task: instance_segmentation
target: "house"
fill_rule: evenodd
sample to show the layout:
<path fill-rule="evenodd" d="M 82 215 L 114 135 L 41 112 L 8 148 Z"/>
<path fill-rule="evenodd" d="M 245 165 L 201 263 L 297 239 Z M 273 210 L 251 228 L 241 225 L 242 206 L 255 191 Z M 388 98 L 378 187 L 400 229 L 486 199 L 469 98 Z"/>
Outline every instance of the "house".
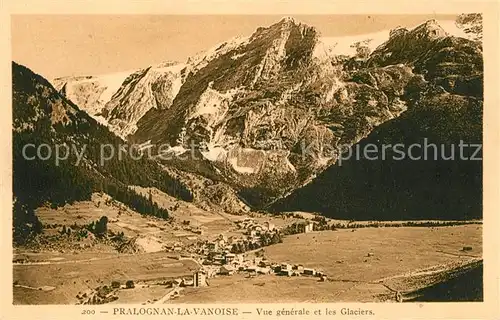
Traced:
<path fill-rule="evenodd" d="M 280 275 L 286 275 L 291 276 L 293 272 L 292 267 L 290 264 L 286 263 L 282 263 L 277 269 L 277 270 L 275 268 L 275 272 L 277 271 L 277 274 Z"/>
<path fill-rule="evenodd" d="M 223 264 L 225 262 L 225 258 L 221 255 L 215 255 L 213 258 L 214 263 L 219 264 Z"/>
<path fill-rule="evenodd" d="M 237 254 L 239 255 L 236 255 L 234 260 L 233 263 L 234 264 L 243 264 L 244 260 L 244 256 L 241 254 Z"/>
<path fill-rule="evenodd" d="M 231 253 L 227 253 L 225 254 L 225 258 L 224 262 L 227 264 L 230 264 L 235 260 L 236 256 L 235 254 Z"/>
<path fill-rule="evenodd" d="M 258 265 L 260 267 L 267 267 L 269 266 L 269 262 L 267 260 L 263 260 L 259 262 Z"/>
<path fill-rule="evenodd" d="M 245 270 L 249 272 L 256 272 L 258 268 L 256 265 L 250 265 L 248 266 L 247 266 Z"/>
<path fill-rule="evenodd" d="M 202 287 L 207 286 L 206 276 L 207 278 L 206 272 L 202 270 L 199 270 L 195 272 L 193 276 L 193 286 L 196 287 Z"/>
<path fill-rule="evenodd" d="M 257 273 L 264 274 L 269 274 L 271 273 L 271 269 L 267 267 L 257 267 L 256 270 Z"/>
<path fill-rule="evenodd" d="M 314 223 L 312 222 L 307 222 L 305 226 L 305 228 L 304 232 L 307 233 L 314 231 Z"/>
<path fill-rule="evenodd" d="M 281 270 L 278 275 L 285 276 L 292 276 L 294 272 L 291 270 Z"/>
<path fill-rule="evenodd" d="M 316 275 L 316 271 L 314 269 L 308 268 L 304 268 L 303 270 L 303 274 L 306 275 L 314 276 Z"/>
<path fill-rule="evenodd" d="M 214 252 L 219 250 L 219 243 L 217 242 L 211 242 L 210 244 L 209 242 L 207 246 L 209 250 Z"/>
<path fill-rule="evenodd" d="M 218 273 L 221 275 L 233 275 L 235 271 L 235 270 L 232 266 L 228 265 L 224 265 L 222 266 L 221 266 Z"/>
<path fill-rule="evenodd" d="M 290 271 L 292 270 L 292 266 L 290 264 L 286 263 L 282 263 L 280 266 L 280 271 L 286 271 L 290 270 Z"/>
<path fill-rule="evenodd" d="M 254 225 L 252 228 L 252 230 L 254 230 L 258 232 L 263 231 L 263 227 L 260 225 Z"/>
<path fill-rule="evenodd" d="M 194 284 L 194 280 L 192 279 L 187 279 L 183 278 L 181 283 L 180 286 L 184 287 L 189 286 L 193 286 Z"/>
<path fill-rule="evenodd" d="M 264 221 L 264 226 L 265 230 L 272 231 L 275 229 L 275 225 L 271 223 L 266 221 L 265 223 Z"/>
<path fill-rule="evenodd" d="M 298 229 L 299 232 L 304 233 L 308 233 L 314 231 L 314 222 L 308 221 L 306 222 L 304 222 L 297 225 Z"/>

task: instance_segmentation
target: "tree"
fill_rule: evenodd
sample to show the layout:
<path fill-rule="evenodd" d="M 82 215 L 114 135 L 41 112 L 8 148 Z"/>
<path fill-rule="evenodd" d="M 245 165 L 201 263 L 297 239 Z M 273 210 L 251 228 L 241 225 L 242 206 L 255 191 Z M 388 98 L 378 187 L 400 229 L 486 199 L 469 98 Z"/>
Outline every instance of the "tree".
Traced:
<path fill-rule="evenodd" d="M 373 40 L 374 39 L 365 39 L 367 40 L 360 41 L 353 43 L 350 47 L 356 49 L 356 53 L 355 57 L 361 59 L 367 59 L 371 52 L 369 45 Z"/>
<path fill-rule="evenodd" d="M 101 236 L 106 234 L 107 232 L 107 227 L 108 219 L 106 216 L 102 216 L 99 221 L 95 224 L 95 234 Z"/>
<path fill-rule="evenodd" d="M 472 13 L 468 14 L 460 14 L 457 18 L 455 22 L 456 26 L 461 29 L 467 34 L 469 35 L 471 40 L 482 41 L 483 33 L 483 19 L 482 14 L 478 13 Z"/>
<path fill-rule="evenodd" d="M 135 286 L 134 282 L 133 280 L 130 280 L 126 281 L 126 288 L 129 289 L 134 288 Z"/>
<path fill-rule="evenodd" d="M 230 252 L 234 254 L 240 253 L 237 244 L 233 244 Z"/>

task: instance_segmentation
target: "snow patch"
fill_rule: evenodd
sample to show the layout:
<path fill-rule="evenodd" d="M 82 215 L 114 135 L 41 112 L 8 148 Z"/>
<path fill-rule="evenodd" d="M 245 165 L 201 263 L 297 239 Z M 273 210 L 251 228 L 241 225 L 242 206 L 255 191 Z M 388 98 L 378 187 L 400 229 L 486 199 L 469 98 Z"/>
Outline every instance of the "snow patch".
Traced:
<path fill-rule="evenodd" d="M 337 55 L 341 55 L 354 56 L 356 53 L 356 48 L 352 47 L 354 43 L 371 39 L 373 40 L 368 45 L 371 51 L 389 39 L 389 30 L 383 30 L 378 32 L 365 34 L 334 37 L 320 37 L 313 51 L 313 57 L 317 58 L 321 60 Z"/>
<path fill-rule="evenodd" d="M 246 54 L 247 53 L 243 53 L 239 54 L 236 54 L 231 57 L 232 60 L 236 60 L 240 58 L 241 57 L 245 56 Z"/>
<path fill-rule="evenodd" d="M 130 74 L 129 72 L 121 72 L 119 73 L 109 74 L 99 77 L 101 84 L 106 87 L 106 88 L 100 96 L 100 100 L 104 103 L 110 101 L 115 92 L 120 88 L 123 82 Z"/>
<path fill-rule="evenodd" d="M 223 55 L 230 51 L 238 48 L 245 45 L 249 43 L 250 36 L 239 36 L 231 39 L 225 42 L 219 44 L 205 51 L 203 51 L 187 59 L 187 63 L 194 72 L 206 66 L 211 61 L 218 57 Z"/>
<path fill-rule="evenodd" d="M 452 36 L 464 38 L 469 39 L 472 37 L 463 31 L 463 29 L 458 28 L 454 21 L 450 20 L 437 20 L 437 22 L 445 31 L 447 33 Z"/>
<path fill-rule="evenodd" d="M 389 39 L 390 28 L 376 32 L 363 34 L 335 37 L 320 37 L 313 51 L 313 57 L 317 58 L 321 60 L 332 57 L 336 55 L 341 55 L 354 56 L 356 53 L 356 49 L 351 46 L 355 43 L 369 39 L 373 39 L 368 45 L 371 52 Z M 452 36 L 470 39 L 470 36 L 461 29 L 456 26 L 455 21 L 451 20 L 436 20 L 438 25 L 443 28 L 445 32 Z M 411 31 L 421 25 L 420 24 L 406 29 Z"/>
<path fill-rule="evenodd" d="M 188 118 L 188 120 L 192 119 L 197 117 L 204 116 L 208 119 L 208 125 L 212 126 L 222 120 L 226 114 L 228 110 L 229 106 L 229 102 L 233 99 L 234 95 L 238 93 L 240 89 L 231 89 L 224 93 L 221 93 L 216 90 L 212 89 L 213 82 L 210 82 L 206 90 L 202 94 L 199 99 L 198 102 L 194 108 L 193 112 Z"/>
<path fill-rule="evenodd" d="M 172 154 L 172 153 L 176 156 L 180 155 L 188 151 L 190 151 L 189 150 L 180 145 L 178 145 L 169 148 L 162 153 L 162 155 Z"/>
<path fill-rule="evenodd" d="M 228 162 L 229 162 L 234 170 L 239 173 L 247 174 L 251 174 L 255 173 L 255 171 L 254 169 L 250 167 L 240 166 L 238 164 L 237 157 L 232 157 L 234 158 L 230 158 Z"/>
<path fill-rule="evenodd" d="M 218 146 L 208 146 L 206 151 L 201 152 L 204 157 L 208 160 L 213 162 L 222 160 L 227 156 L 228 152 L 227 150 L 222 147 Z"/>

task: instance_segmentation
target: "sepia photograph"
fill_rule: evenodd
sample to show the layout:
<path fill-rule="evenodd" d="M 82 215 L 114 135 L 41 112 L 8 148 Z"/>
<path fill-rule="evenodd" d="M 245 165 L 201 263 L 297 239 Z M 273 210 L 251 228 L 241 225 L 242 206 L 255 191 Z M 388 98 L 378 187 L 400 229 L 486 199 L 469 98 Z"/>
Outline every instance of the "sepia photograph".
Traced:
<path fill-rule="evenodd" d="M 12 144 L 12 304 L 18 305 L 139 305 L 301 303 L 361 303 L 483 302 L 483 13 L 436 14 L 430 9 L 428 14 L 332 14 L 190 15 L 62 14 L 14 15 L 10 16 L 12 115 Z M 334 315 L 373 315 L 357 308 L 332 311 Z"/>

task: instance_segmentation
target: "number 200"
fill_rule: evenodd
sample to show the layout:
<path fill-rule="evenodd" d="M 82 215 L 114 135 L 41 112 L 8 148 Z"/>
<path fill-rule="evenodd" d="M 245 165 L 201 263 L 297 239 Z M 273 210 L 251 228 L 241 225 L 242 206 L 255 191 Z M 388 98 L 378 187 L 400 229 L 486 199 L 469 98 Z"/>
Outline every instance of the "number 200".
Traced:
<path fill-rule="evenodd" d="M 95 314 L 95 310 L 90 310 L 90 309 L 88 310 L 82 310 L 82 313 L 80 314 L 85 315 L 93 315 Z"/>

